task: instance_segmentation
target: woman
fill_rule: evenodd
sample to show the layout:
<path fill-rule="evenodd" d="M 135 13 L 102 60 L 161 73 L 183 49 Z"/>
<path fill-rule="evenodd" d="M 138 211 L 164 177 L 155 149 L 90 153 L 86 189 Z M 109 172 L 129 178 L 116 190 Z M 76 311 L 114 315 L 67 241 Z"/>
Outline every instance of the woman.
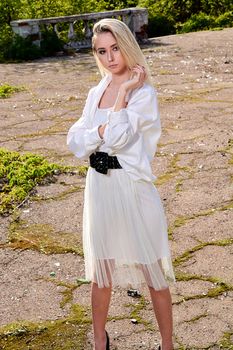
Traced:
<path fill-rule="evenodd" d="M 82 116 L 69 130 L 67 141 L 69 148 L 80 159 L 90 159 L 90 166 L 87 173 L 84 204 L 83 223 L 83 239 L 86 279 L 92 281 L 92 312 L 94 336 L 94 350 L 109 349 L 109 337 L 105 330 L 112 286 L 117 285 L 125 287 L 130 285 L 136 287 L 144 283 L 148 285 L 162 340 L 160 350 L 172 350 L 172 305 L 167 280 L 174 281 L 174 277 L 168 245 L 166 220 L 158 192 L 153 183 L 155 178 L 152 174 L 150 163 L 154 155 L 161 131 L 155 91 L 150 82 L 150 73 L 145 59 L 133 35 L 124 23 L 115 19 L 103 19 L 94 25 L 92 42 L 94 55 L 103 78 L 98 85 L 90 90 Z"/>

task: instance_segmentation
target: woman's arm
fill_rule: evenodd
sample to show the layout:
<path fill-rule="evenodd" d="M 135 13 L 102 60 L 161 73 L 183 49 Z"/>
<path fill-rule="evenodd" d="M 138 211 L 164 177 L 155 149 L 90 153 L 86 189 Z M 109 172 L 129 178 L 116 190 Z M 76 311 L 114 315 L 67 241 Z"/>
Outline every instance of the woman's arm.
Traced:
<path fill-rule="evenodd" d="M 98 131 L 98 126 L 91 128 L 88 127 L 88 111 L 90 106 L 91 96 L 93 92 L 93 89 L 91 89 L 88 95 L 85 106 L 83 112 L 82 117 L 69 129 L 67 137 L 67 144 L 70 150 L 79 158 L 83 159 L 87 159 L 91 153 L 95 151 L 99 146 L 100 144 L 104 142 L 101 138 Z"/>
<path fill-rule="evenodd" d="M 161 129 L 157 101 L 157 97 L 154 89 L 151 85 L 146 85 L 136 91 L 129 101 L 127 108 L 123 108 L 117 111 L 113 111 L 109 113 L 109 119 L 104 131 L 103 136 L 104 141 L 107 147 L 116 152 L 132 142 L 138 138 L 140 134 L 142 134 L 146 132 L 153 136 L 153 142 L 157 141 L 160 135 Z"/>
<path fill-rule="evenodd" d="M 128 103 L 127 98 L 129 94 L 131 91 L 136 89 L 137 88 L 142 87 L 146 77 L 144 68 L 139 65 L 138 65 L 134 67 L 133 66 L 132 71 L 131 78 L 127 81 L 124 82 L 120 87 L 116 101 L 114 105 L 113 110 L 115 112 L 119 111 L 127 106 Z M 99 129 L 98 129 L 100 137 L 103 138 L 103 135 L 107 124 L 106 124 L 99 126 Z"/>

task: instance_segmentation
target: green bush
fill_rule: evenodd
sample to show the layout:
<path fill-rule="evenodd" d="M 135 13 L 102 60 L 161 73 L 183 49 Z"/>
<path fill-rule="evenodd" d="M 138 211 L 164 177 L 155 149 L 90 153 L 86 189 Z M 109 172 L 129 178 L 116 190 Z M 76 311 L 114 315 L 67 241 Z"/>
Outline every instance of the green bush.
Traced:
<path fill-rule="evenodd" d="M 13 39 L 12 38 L 12 31 L 10 26 L 6 24 L 5 24 L 1 26 L 0 27 L 0 63 L 5 61 L 5 59 L 6 53 L 8 49 L 12 43 Z"/>
<path fill-rule="evenodd" d="M 233 11 L 229 11 L 231 12 L 227 12 L 221 15 L 217 18 L 215 22 L 217 27 L 233 27 Z"/>
<path fill-rule="evenodd" d="M 42 55 L 45 56 L 53 56 L 56 52 L 64 50 L 63 49 L 64 42 L 60 39 L 58 37 L 55 31 L 46 29 L 42 31 L 42 38 L 40 46 Z"/>
<path fill-rule="evenodd" d="M 225 13 L 233 10 L 233 4 L 232 0 L 218 0 L 220 1 L 212 0 L 201 0 L 200 4 L 201 4 L 199 12 L 200 11 L 213 16 L 216 17 L 217 17 Z"/>
<path fill-rule="evenodd" d="M 9 47 L 5 49 L 4 56 L 5 59 L 10 60 L 15 60 L 19 61 L 26 60 L 31 60 L 36 59 L 41 57 L 42 55 L 41 49 L 39 47 L 32 43 L 32 41 L 30 37 L 24 38 L 18 35 L 13 35 L 13 40 Z"/>
<path fill-rule="evenodd" d="M 232 0 L 222 0 L 218 1 L 210 0 L 160 0 L 153 1 L 155 0 L 139 0 L 138 6 L 149 8 L 148 9 L 150 16 L 153 14 L 154 15 L 159 13 L 171 18 L 177 22 L 183 23 L 189 19 L 192 15 L 202 12 L 209 15 L 217 17 L 222 14 L 233 10 L 233 4 Z"/>
<path fill-rule="evenodd" d="M 63 41 L 58 38 L 56 33 L 52 30 L 47 30 L 42 31 L 42 38 L 40 47 L 34 44 L 33 43 L 30 37 L 24 38 L 18 35 L 13 35 L 13 40 L 8 37 L 5 40 L 5 46 L 3 40 L 1 44 L 0 42 L 0 46 L 4 47 L 2 54 L 2 59 L 0 55 L 1 62 L 5 60 L 12 61 L 23 61 L 32 60 L 40 58 L 44 56 L 53 56 L 57 52 L 63 50 Z"/>
<path fill-rule="evenodd" d="M 175 21 L 161 14 L 157 14 L 151 18 L 149 18 L 148 28 L 147 33 L 148 31 L 148 37 L 162 36 L 165 35 L 173 34 L 176 32 L 175 25 Z"/>
<path fill-rule="evenodd" d="M 183 33 L 209 29 L 215 27 L 215 21 L 214 17 L 207 15 L 201 12 L 202 13 L 192 15 L 189 20 L 186 21 L 181 27 L 181 32 Z"/>

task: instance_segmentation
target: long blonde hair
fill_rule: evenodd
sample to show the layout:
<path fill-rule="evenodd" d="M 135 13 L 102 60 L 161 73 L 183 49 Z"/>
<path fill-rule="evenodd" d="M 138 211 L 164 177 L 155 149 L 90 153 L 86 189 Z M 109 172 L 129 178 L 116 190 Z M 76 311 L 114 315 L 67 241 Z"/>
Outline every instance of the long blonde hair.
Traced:
<path fill-rule="evenodd" d="M 137 64 L 144 66 L 146 73 L 146 82 L 151 84 L 151 76 L 149 68 L 146 59 L 139 46 L 135 38 L 130 30 L 127 25 L 123 22 L 119 20 L 110 18 L 106 18 L 99 21 L 95 24 L 93 28 L 92 47 L 94 56 L 99 69 L 102 76 L 109 74 L 109 73 L 103 66 L 97 56 L 95 46 L 95 41 L 98 34 L 109 32 L 113 35 L 124 58 L 127 64 L 130 69 Z"/>

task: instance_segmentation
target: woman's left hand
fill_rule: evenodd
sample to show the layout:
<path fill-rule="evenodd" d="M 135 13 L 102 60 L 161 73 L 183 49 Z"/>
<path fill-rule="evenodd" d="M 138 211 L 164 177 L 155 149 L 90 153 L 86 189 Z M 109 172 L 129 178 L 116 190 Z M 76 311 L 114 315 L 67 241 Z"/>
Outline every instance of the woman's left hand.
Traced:
<path fill-rule="evenodd" d="M 121 84 L 120 89 L 128 93 L 133 90 L 142 86 L 143 86 L 144 82 L 145 82 L 146 76 L 145 68 L 137 64 L 137 65 L 132 68 L 131 71 L 131 75 L 130 79 L 125 82 Z"/>
<path fill-rule="evenodd" d="M 136 89 L 142 87 L 145 81 L 146 77 L 146 75 L 145 68 L 139 65 L 135 65 L 131 70 L 131 74 L 130 79 L 121 84 L 115 104 L 113 110 L 114 112 L 121 110 L 122 108 L 126 108 L 126 107 L 128 103 L 129 95 L 131 91 Z"/>

